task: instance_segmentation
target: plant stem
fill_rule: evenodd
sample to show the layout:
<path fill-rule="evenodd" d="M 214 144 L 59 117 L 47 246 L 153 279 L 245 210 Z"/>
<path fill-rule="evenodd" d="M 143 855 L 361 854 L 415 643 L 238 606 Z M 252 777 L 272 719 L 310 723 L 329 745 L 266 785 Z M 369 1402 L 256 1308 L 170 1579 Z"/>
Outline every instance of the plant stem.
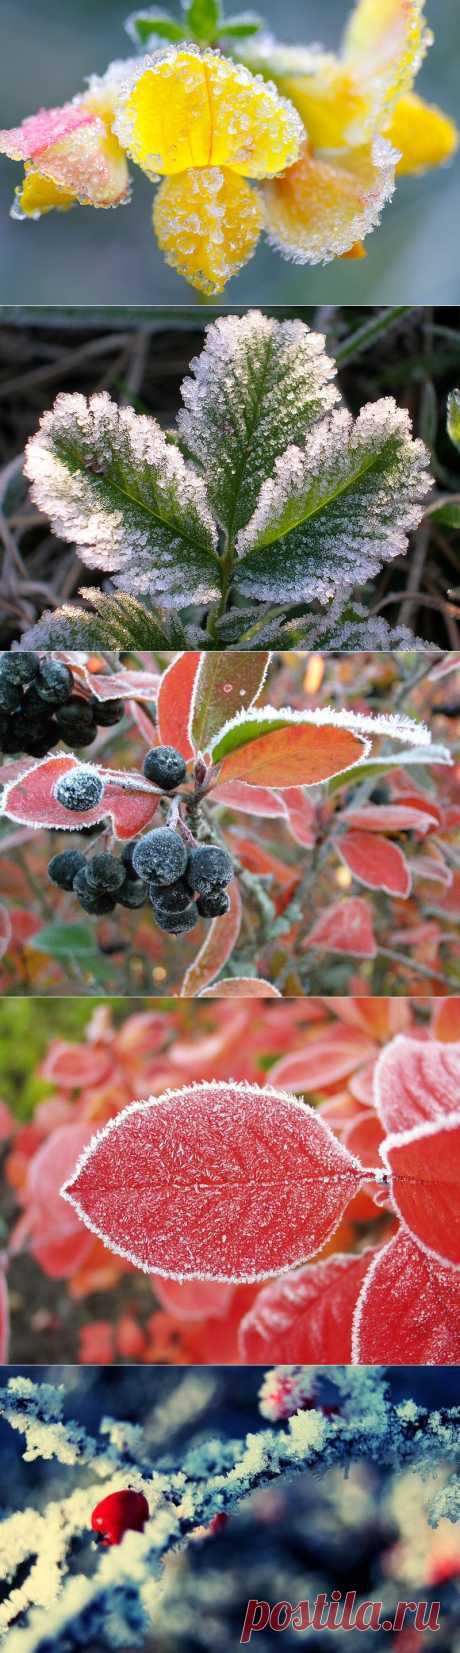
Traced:
<path fill-rule="evenodd" d="M 369 349 L 380 336 L 394 326 L 399 319 L 411 313 L 414 307 L 406 304 L 383 311 L 371 320 L 365 323 L 336 351 L 335 356 L 337 367 L 340 368 L 350 362 L 357 355 Z"/>

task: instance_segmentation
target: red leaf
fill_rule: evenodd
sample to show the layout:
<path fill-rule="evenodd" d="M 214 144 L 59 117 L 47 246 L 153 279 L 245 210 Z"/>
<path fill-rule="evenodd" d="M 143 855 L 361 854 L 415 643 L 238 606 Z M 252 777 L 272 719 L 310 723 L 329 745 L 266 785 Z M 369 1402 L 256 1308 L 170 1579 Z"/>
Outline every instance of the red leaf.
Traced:
<path fill-rule="evenodd" d="M 389 1136 L 381 1148 L 382 1157 L 392 1176 L 392 1196 L 394 1205 L 402 1220 L 417 1242 L 432 1256 L 439 1258 L 442 1262 L 460 1266 L 460 1202 L 458 1196 L 460 1177 L 460 1112 L 446 1116 L 442 1121 L 428 1121 L 400 1134 Z"/>
<path fill-rule="evenodd" d="M 368 1270 L 371 1253 L 367 1251 L 358 1256 L 337 1254 L 325 1260 L 309 1264 L 299 1271 L 285 1275 L 263 1288 L 240 1324 L 240 1358 L 247 1364 L 322 1363 L 350 1363 L 353 1315 L 361 1286 Z"/>
<path fill-rule="evenodd" d="M 160 743 L 173 746 L 182 753 L 184 759 L 188 760 L 194 756 L 194 750 L 189 733 L 189 725 L 192 696 L 197 671 L 202 655 L 197 651 L 178 654 L 162 677 L 157 699 L 157 720 Z"/>
<path fill-rule="evenodd" d="M 203 753 L 208 751 L 212 742 L 224 724 L 237 713 L 250 707 L 258 696 L 263 686 L 270 657 L 269 652 L 223 652 L 201 654 L 199 668 L 195 678 L 192 699 L 190 721 L 190 734 L 195 749 Z"/>
<path fill-rule="evenodd" d="M 231 955 L 239 934 L 242 914 L 241 899 L 237 881 L 235 878 L 229 888 L 230 906 L 228 913 L 223 917 L 214 919 L 208 929 L 203 943 L 195 959 L 186 972 L 181 991 L 181 997 L 195 997 L 214 980 Z"/>
<path fill-rule="evenodd" d="M 375 1049 L 374 1041 L 364 1033 L 352 1028 L 344 1027 L 338 1023 L 331 1026 L 318 1038 L 305 1044 L 301 1050 L 283 1057 L 273 1068 L 270 1075 L 271 1082 L 290 1090 L 299 1091 L 319 1090 L 346 1078 L 352 1073 L 358 1064 L 366 1062 L 373 1057 Z"/>
<path fill-rule="evenodd" d="M 321 914 L 306 940 L 305 946 L 313 946 L 322 951 L 329 951 L 371 958 L 376 957 L 377 947 L 373 931 L 373 915 L 367 902 L 361 898 L 350 898 L 335 902 Z"/>
<path fill-rule="evenodd" d="M 294 1265 L 320 1249 L 339 1222 L 344 1209 L 362 1181 L 362 1170 L 312 1110 L 281 1092 L 248 1084 L 222 1081 L 191 1086 L 146 1103 L 136 1103 L 117 1116 L 96 1135 L 61 1192 L 90 1228 L 112 1249 L 146 1271 L 187 1279 L 255 1280 Z"/>
<path fill-rule="evenodd" d="M 442 1119 L 446 1114 L 458 1112 L 460 1096 L 460 1043 L 447 1045 L 433 1038 L 427 1042 L 402 1034 L 396 1037 L 382 1052 L 377 1063 L 375 1077 L 375 1105 L 388 1133 L 406 1131 L 425 1121 Z"/>
<path fill-rule="evenodd" d="M 231 808 L 262 817 L 283 818 L 286 812 L 283 798 L 274 791 L 268 788 L 252 786 L 242 781 L 234 781 L 223 785 L 217 784 L 213 786 L 213 795 L 219 803 L 227 805 Z"/>
<path fill-rule="evenodd" d="M 403 1230 L 375 1254 L 363 1284 L 355 1311 L 353 1333 L 353 1362 L 360 1364 L 399 1364 L 439 1365 L 460 1363 L 460 1275 L 451 1269 L 443 1269 L 431 1261 Z"/>
<path fill-rule="evenodd" d="M 8 1357 L 9 1325 L 8 1302 L 8 1294 L 6 1280 L 3 1272 L 0 1268 L 0 1361 L 6 1362 Z"/>
<path fill-rule="evenodd" d="M 156 702 L 160 681 L 160 676 L 158 672 L 120 670 L 117 674 L 111 676 L 86 673 L 87 680 L 92 692 L 101 703 L 113 699 L 129 699 L 137 701 L 143 701 Z"/>
<path fill-rule="evenodd" d="M 69 1175 L 76 1157 L 91 1140 L 93 1126 L 81 1120 L 73 1124 L 58 1127 L 38 1149 L 29 1163 L 26 1193 L 32 1233 L 31 1249 L 45 1271 L 53 1278 L 69 1277 L 83 1263 L 89 1252 L 88 1237 L 77 1218 L 64 1206 L 60 1196 L 60 1186 L 63 1178 Z"/>
<path fill-rule="evenodd" d="M 318 783 L 344 771 L 364 757 L 370 748 L 366 740 L 343 725 L 315 721 L 315 714 L 306 712 L 299 715 L 267 708 L 261 711 L 258 718 L 253 714 L 222 731 L 213 748 L 213 760 L 221 765 L 219 779 L 222 783 L 239 779 L 251 784 L 285 790 Z"/>
<path fill-rule="evenodd" d="M 111 818 L 115 835 L 120 839 L 129 839 L 141 831 L 151 822 L 157 806 L 159 792 L 144 781 L 141 790 L 135 790 L 139 785 L 139 775 L 123 772 L 121 785 L 112 777 L 119 774 L 91 763 L 91 769 L 98 773 L 104 782 L 104 794 L 98 806 L 76 815 L 61 805 L 53 795 L 58 779 L 80 765 L 80 760 L 71 754 L 56 754 L 39 762 L 18 780 L 5 787 L 0 806 L 0 810 L 11 818 L 24 824 L 76 831 L 87 825 L 96 824 L 107 817 Z M 128 790 L 130 782 L 134 790 Z"/>
<path fill-rule="evenodd" d="M 10 944 L 12 935 L 11 922 L 9 915 L 5 907 L 1 904 L 0 909 L 0 959 L 4 956 Z"/>
<path fill-rule="evenodd" d="M 164 1308 L 179 1319 L 190 1321 L 203 1319 L 210 1316 L 220 1318 L 225 1317 L 235 1289 L 232 1284 L 207 1280 L 179 1281 L 152 1276 L 152 1284 L 156 1296 Z"/>
<path fill-rule="evenodd" d="M 370 1111 L 366 1113 L 361 1112 L 355 1120 L 346 1125 L 341 1138 L 349 1149 L 363 1165 L 375 1168 L 379 1163 L 379 1152 L 384 1134 L 380 1121 L 376 1117 L 374 1113 Z"/>
<path fill-rule="evenodd" d="M 300 786 L 287 789 L 281 794 L 290 831 L 295 840 L 304 847 L 311 848 L 315 845 L 315 828 L 316 814 L 315 809 L 310 799 Z"/>
<path fill-rule="evenodd" d="M 253 999 L 264 999 L 272 997 L 281 998 L 282 996 L 277 988 L 263 978 L 238 978 L 223 978 L 217 983 L 202 990 L 198 996 L 202 998 Z"/>
<path fill-rule="evenodd" d="M 336 848 L 343 862 L 348 866 L 354 877 L 371 889 L 383 890 L 394 896 L 405 898 L 410 894 L 412 881 L 411 871 L 399 846 L 372 832 L 358 831 L 353 830 L 336 839 Z"/>
<path fill-rule="evenodd" d="M 438 847 L 433 845 L 430 852 L 425 855 L 418 855 L 412 864 L 412 875 L 440 883 L 449 890 L 453 882 L 453 872 L 444 860 L 441 852 Z"/>
<path fill-rule="evenodd" d="M 113 1071 L 113 1060 L 109 1046 L 77 1045 L 56 1040 L 48 1052 L 41 1069 L 41 1076 L 66 1089 L 82 1089 L 88 1086 L 99 1086 Z"/>
<path fill-rule="evenodd" d="M 415 830 L 421 834 L 425 833 L 433 826 L 439 824 L 439 813 L 435 807 L 432 811 L 429 801 L 420 800 L 416 807 L 414 803 L 408 805 L 399 803 L 392 805 L 368 805 L 347 810 L 343 817 L 346 827 L 363 828 L 368 832 L 397 833 L 408 830 Z"/>

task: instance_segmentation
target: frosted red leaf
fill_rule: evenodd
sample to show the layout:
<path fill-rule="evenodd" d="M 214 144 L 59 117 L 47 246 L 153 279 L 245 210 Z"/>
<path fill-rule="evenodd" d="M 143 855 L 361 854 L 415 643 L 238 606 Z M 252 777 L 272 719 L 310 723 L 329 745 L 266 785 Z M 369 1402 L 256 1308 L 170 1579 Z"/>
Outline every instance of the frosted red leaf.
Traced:
<path fill-rule="evenodd" d="M 112 1120 L 94 1138 L 63 1187 L 63 1196 L 106 1245 L 143 1270 L 182 1279 L 256 1280 L 301 1262 L 321 1248 L 338 1224 L 346 1206 L 362 1181 L 362 1170 L 311 1108 L 282 1092 L 249 1084 L 223 1081 L 190 1086 L 146 1103 L 135 1103 Z"/>
<path fill-rule="evenodd" d="M 304 847 L 309 848 L 314 847 L 315 839 L 316 812 L 311 800 L 301 787 L 293 787 L 285 790 L 281 795 L 283 801 L 289 829 L 294 839 Z"/>
<path fill-rule="evenodd" d="M 460 1041 L 460 997 L 454 996 L 449 998 L 436 1000 L 432 1021 L 432 1027 L 433 1035 L 442 1042 Z"/>
<path fill-rule="evenodd" d="M 368 832 L 397 833 L 402 831 L 413 830 L 423 834 L 439 823 L 439 812 L 435 806 L 432 810 L 430 803 L 421 799 L 416 806 L 413 802 L 405 804 L 399 800 L 397 804 L 383 805 L 366 805 L 349 809 L 344 813 L 343 820 L 347 828 L 362 828 Z"/>
<path fill-rule="evenodd" d="M 453 881 L 453 871 L 446 863 L 438 847 L 432 846 L 431 853 L 422 856 L 418 855 L 412 866 L 413 875 L 439 883 L 446 888 L 450 888 Z"/>
<path fill-rule="evenodd" d="M 315 946 L 318 950 L 352 954 L 361 957 L 370 958 L 376 957 L 377 947 L 373 930 L 373 917 L 371 909 L 366 901 L 358 897 L 351 897 L 344 900 L 339 900 L 323 911 L 306 940 L 305 947 Z"/>
<path fill-rule="evenodd" d="M 237 881 L 234 879 L 229 887 L 230 907 L 226 915 L 213 920 L 208 929 L 203 943 L 195 959 L 186 972 L 181 991 L 181 997 L 191 997 L 198 996 L 202 990 L 210 984 L 219 973 L 231 955 L 239 934 L 242 915 L 241 898 Z"/>
<path fill-rule="evenodd" d="M 157 702 L 157 722 L 160 744 L 173 746 L 182 753 L 184 759 L 188 760 L 194 756 L 194 750 L 189 733 L 189 726 L 192 696 L 195 680 L 201 657 L 199 651 L 191 651 L 178 655 L 164 673 L 161 679 Z"/>
<path fill-rule="evenodd" d="M 229 718 L 253 705 L 263 686 L 270 657 L 268 651 L 248 652 L 234 651 L 233 652 L 202 653 L 194 682 L 190 714 L 190 737 L 195 750 L 205 753 L 222 726 Z"/>
<path fill-rule="evenodd" d="M 64 1205 L 60 1197 L 61 1182 L 70 1172 L 76 1157 L 91 1140 L 93 1129 L 85 1120 L 74 1123 L 58 1127 L 38 1149 L 29 1163 L 26 1191 L 26 1197 L 32 1237 L 31 1249 L 45 1271 L 52 1277 L 59 1278 L 71 1275 L 85 1260 L 89 1253 L 88 1236 L 74 1212 Z"/>
<path fill-rule="evenodd" d="M 283 1276 L 263 1288 L 241 1323 L 239 1343 L 241 1358 L 245 1363 L 350 1363 L 353 1315 L 360 1290 L 374 1252 L 367 1251 L 357 1256 L 338 1254 L 327 1259 L 311 1263 L 297 1271 Z"/>
<path fill-rule="evenodd" d="M 128 699 L 138 701 L 156 702 L 159 686 L 161 680 L 158 672 L 121 670 L 113 675 L 97 675 L 87 672 L 87 680 L 92 692 L 100 702 L 104 702 L 113 699 Z"/>
<path fill-rule="evenodd" d="M 136 790 L 134 783 L 139 783 L 138 774 L 123 773 L 123 786 L 116 783 L 110 770 L 91 764 L 91 769 L 98 773 L 104 782 L 104 794 L 99 804 L 76 817 L 74 813 L 63 807 L 54 796 L 55 787 L 61 777 L 80 766 L 80 761 L 74 755 L 66 753 L 47 757 L 4 788 L 0 810 L 12 819 L 29 825 L 76 831 L 87 825 L 96 824 L 108 817 L 112 820 L 115 836 L 123 840 L 131 838 L 144 829 L 151 821 L 157 806 L 158 792 L 143 782 L 145 790 Z M 134 790 L 128 789 L 131 781 Z"/>
<path fill-rule="evenodd" d="M 8 1292 L 4 1271 L 0 1268 L 0 1362 L 6 1362 L 8 1357 L 9 1325 L 8 1298 Z"/>
<path fill-rule="evenodd" d="M 272 997 L 281 998 L 279 990 L 272 984 L 262 978 L 221 978 L 218 983 L 204 988 L 198 996 L 202 998 L 249 999 L 264 999 Z"/>
<path fill-rule="evenodd" d="M 460 1275 L 455 1270 L 441 1267 L 428 1258 L 403 1229 L 374 1256 L 363 1283 L 354 1316 L 353 1335 L 353 1362 L 367 1364 L 442 1365 L 460 1363 Z"/>
<path fill-rule="evenodd" d="M 460 1202 L 458 1196 L 460 1177 L 460 1112 L 444 1116 L 444 1120 L 424 1122 L 411 1130 L 388 1136 L 381 1149 L 382 1158 L 392 1177 L 392 1195 L 393 1203 L 403 1222 L 417 1242 L 432 1256 L 460 1269 Z"/>
<path fill-rule="evenodd" d="M 180 1281 L 152 1276 L 152 1286 L 159 1301 L 166 1310 L 180 1319 L 191 1321 L 198 1320 L 211 1316 L 219 1319 L 225 1317 L 234 1292 L 234 1284 L 200 1279 L 185 1281 Z"/>
<path fill-rule="evenodd" d="M 376 833 L 359 830 L 352 830 L 336 839 L 336 848 L 343 862 L 348 866 L 354 877 L 371 889 L 382 890 L 396 897 L 407 898 L 411 890 L 412 879 L 410 868 L 400 847 Z"/>
<path fill-rule="evenodd" d="M 447 1045 L 434 1038 L 425 1042 L 401 1033 L 380 1053 L 375 1074 L 375 1105 L 388 1133 L 404 1131 L 426 1121 L 435 1121 L 460 1109 L 460 1043 Z"/>
<path fill-rule="evenodd" d="M 373 1055 L 375 1047 L 372 1039 L 360 1031 L 334 1024 L 312 1042 L 306 1042 L 302 1050 L 283 1057 L 271 1070 L 271 1082 L 294 1091 L 320 1090 L 348 1077 L 358 1064 L 367 1062 Z"/>
<path fill-rule="evenodd" d="M 364 1165 L 374 1168 L 379 1166 L 379 1151 L 384 1135 L 382 1125 L 371 1110 L 367 1112 L 362 1111 L 354 1121 L 350 1121 L 344 1128 L 342 1138 L 351 1153 Z"/>
<path fill-rule="evenodd" d="M 113 1066 L 113 1060 L 110 1047 L 104 1047 L 55 1041 L 48 1052 L 41 1069 L 42 1077 L 52 1081 L 66 1090 L 98 1085 L 111 1074 Z"/>
<path fill-rule="evenodd" d="M 349 768 L 366 755 L 368 747 L 364 739 L 343 726 L 286 720 L 284 725 L 252 738 L 226 753 L 222 758 L 219 777 L 222 782 L 244 780 L 249 784 L 280 789 L 290 789 L 319 783 Z M 216 743 L 215 761 L 219 761 L 219 743 Z"/>
<path fill-rule="evenodd" d="M 242 781 L 236 781 L 223 784 L 216 784 L 213 788 L 213 795 L 220 804 L 224 803 L 234 809 L 253 815 L 270 818 L 284 818 L 286 813 L 283 797 L 270 788 L 251 786 Z"/>

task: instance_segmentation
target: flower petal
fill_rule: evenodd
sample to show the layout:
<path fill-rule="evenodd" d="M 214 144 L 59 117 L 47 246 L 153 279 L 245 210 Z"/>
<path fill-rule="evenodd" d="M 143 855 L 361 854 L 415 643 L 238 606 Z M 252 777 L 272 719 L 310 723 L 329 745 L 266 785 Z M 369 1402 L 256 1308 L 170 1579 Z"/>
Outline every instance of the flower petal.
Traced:
<path fill-rule="evenodd" d="M 209 296 L 222 292 L 228 280 L 245 264 L 255 251 L 262 226 L 262 208 L 259 196 L 244 180 L 233 173 L 219 168 L 205 168 L 198 171 L 192 170 L 164 180 L 156 196 L 153 214 L 153 222 L 160 247 L 168 262 L 195 288 Z"/>
<path fill-rule="evenodd" d="M 429 168 L 441 165 L 452 157 L 458 146 L 458 132 L 454 122 L 437 107 L 426 103 L 416 93 L 408 93 L 399 100 L 393 112 L 391 121 L 385 135 L 400 154 L 396 169 L 397 175 L 420 174 Z"/>
<path fill-rule="evenodd" d="M 80 103 L 69 103 L 61 107 L 40 110 L 37 114 L 25 118 L 19 127 L 7 130 L 0 130 L 0 152 L 15 160 L 24 160 L 35 159 L 45 151 L 82 126 L 91 124 L 92 114 Z"/>
<path fill-rule="evenodd" d="M 150 177 L 180 173 L 190 168 L 223 166 L 243 175 L 259 178 L 276 175 L 297 158 L 302 137 L 302 126 L 299 115 L 280 95 L 274 85 L 213 50 L 203 51 L 188 45 L 183 48 L 172 48 L 142 61 L 128 79 L 114 127 L 124 148 Z"/>
<path fill-rule="evenodd" d="M 368 90 L 375 113 L 389 111 L 397 99 L 410 90 L 425 54 L 432 41 L 432 36 L 424 21 L 424 0 L 358 0 L 345 31 L 343 47 L 343 61 L 361 77 Z"/>
<path fill-rule="evenodd" d="M 276 75 L 276 82 L 282 94 L 292 102 L 300 114 L 313 149 L 336 149 L 361 140 L 368 133 L 369 99 L 362 84 L 353 73 L 330 54 L 304 54 L 307 60 L 303 65 L 301 52 L 295 54 L 299 61 L 291 69 Z"/>
<path fill-rule="evenodd" d="M 14 218 L 19 219 L 29 218 L 36 219 L 54 209 L 65 211 L 78 204 L 76 196 L 57 184 L 52 179 L 45 177 L 35 166 L 27 166 L 22 184 L 17 188 L 11 213 Z"/>
<path fill-rule="evenodd" d="M 298 162 L 278 179 L 264 185 L 263 191 L 269 240 L 285 257 L 299 263 L 325 263 L 346 253 L 377 225 L 383 206 L 393 193 L 396 155 L 391 146 L 381 138 L 371 144 L 341 152 L 314 157 L 306 146 Z"/>

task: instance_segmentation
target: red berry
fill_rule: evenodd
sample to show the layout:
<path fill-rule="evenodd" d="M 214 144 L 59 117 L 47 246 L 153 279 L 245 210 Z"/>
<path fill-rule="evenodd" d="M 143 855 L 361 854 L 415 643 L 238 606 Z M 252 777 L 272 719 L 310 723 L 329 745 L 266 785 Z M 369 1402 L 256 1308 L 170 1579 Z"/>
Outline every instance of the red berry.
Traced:
<path fill-rule="evenodd" d="M 219 1532 L 225 1529 L 229 1521 L 229 1517 L 227 1513 L 223 1512 L 218 1512 L 211 1520 L 208 1531 L 211 1535 L 215 1535 Z"/>
<path fill-rule="evenodd" d="M 126 1489 L 109 1495 L 96 1505 L 91 1515 L 91 1527 L 106 1546 L 119 1544 L 127 1530 L 142 1531 L 149 1516 L 149 1506 L 144 1495 L 131 1489 Z"/>

